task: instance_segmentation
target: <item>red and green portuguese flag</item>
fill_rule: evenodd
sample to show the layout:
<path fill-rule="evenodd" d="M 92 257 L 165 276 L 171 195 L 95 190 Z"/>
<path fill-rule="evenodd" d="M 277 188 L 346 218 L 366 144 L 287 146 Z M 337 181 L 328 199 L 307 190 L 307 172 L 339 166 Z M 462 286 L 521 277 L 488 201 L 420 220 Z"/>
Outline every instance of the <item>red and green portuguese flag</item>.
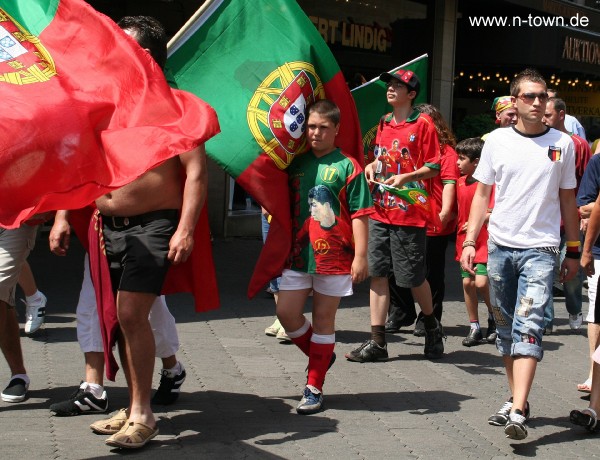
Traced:
<path fill-rule="evenodd" d="M 352 95 L 355 101 L 358 112 L 362 133 L 362 137 L 365 162 L 369 158 L 372 160 L 376 134 L 378 126 L 382 116 L 391 111 L 391 106 L 387 103 L 386 96 L 386 85 L 378 77 L 352 90 Z M 411 70 L 418 76 L 421 85 L 419 94 L 415 100 L 415 104 L 423 103 L 427 102 L 427 96 L 428 56 L 425 54 L 421 56 L 397 67 L 388 72 L 392 73 L 400 69 Z"/>
<path fill-rule="evenodd" d="M 168 158 L 190 150 L 217 133 L 219 128 L 215 113 L 207 104 L 190 94 L 170 89 L 160 69 L 149 55 L 111 20 L 97 12 L 82 0 L 1 0 L 0 5 L 0 97 L 3 109 L 0 128 L 0 226 L 13 228 L 37 213 L 58 209 L 74 209 L 84 207 L 101 195 L 130 182 Z"/>
<path fill-rule="evenodd" d="M 291 218 L 286 169 L 294 157 L 306 151 L 304 109 L 311 101 L 327 98 L 337 103 L 342 113 L 338 146 L 363 163 L 360 128 L 353 100 L 334 57 L 314 26 L 295 1 L 285 0 L 213 0 L 206 3 L 170 43 L 168 65 L 179 87 L 192 92 L 211 104 L 219 114 L 223 134 L 207 143 L 208 154 L 243 186 L 248 193 L 272 215 L 271 229 L 248 289 L 249 296 L 255 295 L 269 279 L 280 273 L 288 255 L 291 244 Z"/>

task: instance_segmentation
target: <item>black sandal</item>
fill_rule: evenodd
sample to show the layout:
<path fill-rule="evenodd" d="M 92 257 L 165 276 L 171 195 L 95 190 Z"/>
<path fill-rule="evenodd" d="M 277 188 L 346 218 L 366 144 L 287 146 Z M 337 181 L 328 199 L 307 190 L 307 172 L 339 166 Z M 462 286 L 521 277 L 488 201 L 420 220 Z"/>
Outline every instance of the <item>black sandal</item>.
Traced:
<path fill-rule="evenodd" d="M 597 414 L 594 409 L 587 408 L 582 411 L 576 410 L 571 411 L 570 416 L 570 422 L 576 425 L 585 427 L 588 431 L 592 432 L 596 431 L 596 429 L 598 422 L 597 418 Z"/>

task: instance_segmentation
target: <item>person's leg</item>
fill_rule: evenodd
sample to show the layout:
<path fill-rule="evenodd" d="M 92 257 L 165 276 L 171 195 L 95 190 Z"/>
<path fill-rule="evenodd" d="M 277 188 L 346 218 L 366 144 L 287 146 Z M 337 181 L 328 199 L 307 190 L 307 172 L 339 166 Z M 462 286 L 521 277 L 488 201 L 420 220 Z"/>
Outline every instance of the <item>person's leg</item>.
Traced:
<path fill-rule="evenodd" d="M 416 287 L 411 288 L 412 295 L 415 300 L 419 305 L 424 316 L 431 316 L 434 312 L 431 291 L 429 283 L 426 279 L 422 284 Z"/>
<path fill-rule="evenodd" d="M 463 291 L 465 300 L 465 304 L 470 323 L 479 322 L 478 307 L 478 296 L 477 289 L 474 278 L 470 276 L 462 278 Z"/>
<path fill-rule="evenodd" d="M 515 306 L 517 299 L 518 279 L 513 267 L 510 248 L 499 247 L 489 239 L 488 244 L 488 260 L 487 269 L 489 276 L 489 282 L 491 305 L 497 328 L 497 334 L 496 347 L 502 356 L 509 388 L 509 396 L 498 411 L 488 418 L 488 424 L 496 426 L 505 426 L 512 406 L 513 382 L 513 360 L 511 352 L 513 342 L 512 333 L 512 326 Z"/>
<path fill-rule="evenodd" d="M 10 369 L 11 376 L 19 374 L 26 374 L 20 340 L 20 334 L 18 321 L 15 308 L 3 301 L 0 301 L 0 347 Z"/>
<path fill-rule="evenodd" d="M 488 314 L 488 326 L 483 338 L 489 343 L 495 343 L 497 335 L 496 325 L 492 308 L 487 270 L 483 263 L 481 266 L 481 274 L 476 274 L 475 279 L 475 285 L 479 294 L 481 295 L 487 308 Z"/>
<path fill-rule="evenodd" d="M 38 291 L 34 276 L 29 264 L 26 260 L 22 266 L 18 281 L 19 286 L 22 288 L 23 292 L 26 297 L 33 296 Z"/>
<path fill-rule="evenodd" d="M 462 280 L 464 297 L 470 326 L 468 334 L 462 341 L 462 345 L 468 347 L 479 345 L 483 342 L 483 336 L 479 322 L 478 307 L 478 297 L 475 279 L 468 273 L 464 271 Z"/>
<path fill-rule="evenodd" d="M 155 355 L 155 345 L 154 338 L 148 317 L 151 308 L 156 296 L 155 294 L 124 291 L 119 291 L 117 295 L 117 313 L 119 324 L 121 329 L 120 348 L 124 353 L 125 360 L 122 359 L 123 369 L 127 369 L 129 391 L 130 391 L 129 421 L 143 423 L 151 427 L 155 426 L 156 422 L 150 406 L 150 397 Z"/>
<path fill-rule="evenodd" d="M 306 301 L 312 289 L 312 277 L 306 273 L 296 272 L 292 270 L 284 270 L 281 280 L 278 301 L 276 305 L 276 314 L 282 326 L 286 331 L 292 341 L 308 357 L 311 345 L 310 341 L 313 329 L 310 323 L 306 318 L 303 313 Z"/>
<path fill-rule="evenodd" d="M 21 287 L 25 296 L 26 312 L 26 321 L 24 327 L 25 334 L 34 334 L 45 322 L 47 297 L 38 290 L 32 270 L 26 259 L 22 266 L 18 281 L 19 286 Z"/>
<path fill-rule="evenodd" d="M 335 342 L 335 317 L 340 301 L 340 297 L 326 295 L 315 291 L 313 297 L 313 309 L 312 313 L 313 327 L 313 335 L 309 354 L 308 377 L 307 384 L 312 386 L 321 391 L 325 379 L 325 375 L 330 365 L 334 350 Z"/>
<path fill-rule="evenodd" d="M 436 318 L 441 321 L 443 310 L 443 303 L 445 295 L 445 277 L 446 253 L 449 236 L 445 235 L 442 236 L 427 236 L 426 253 L 427 279 L 429 283 L 431 291 L 433 308 Z"/>
<path fill-rule="evenodd" d="M 392 271 L 388 277 L 389 281 L 390 299 L 388 314 L 386 325 L 386 332 L 397 332 L 403 326 L 411 325 L 417 319 L 416 306 L 411 292 L 409 288 L 402 288 L 397 285 Z"/>

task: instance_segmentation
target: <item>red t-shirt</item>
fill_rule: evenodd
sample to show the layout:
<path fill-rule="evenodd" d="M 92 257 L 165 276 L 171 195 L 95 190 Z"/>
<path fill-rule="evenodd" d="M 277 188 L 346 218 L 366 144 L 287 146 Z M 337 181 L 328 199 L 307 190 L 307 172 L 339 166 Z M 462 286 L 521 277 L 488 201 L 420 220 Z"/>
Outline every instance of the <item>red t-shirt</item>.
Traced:
<path fill-rule="evenodd" d="M 448 183 L 452 183 L 456 184 L 460 176 L 457 164 L 458 156 L 455 150 L 449 145 L 444 145 L 440 159 L 440 173 L 436 176 L 427 180 L 428 184 L 428 188 L 431 192 L 430 196 L 433 207 L 433 212 L 438 215 L 442 208 L 442 196 L 444 185 Z M 429 222 L 427 228 L 427 236 L 440 236 L 452 234 L 456 228 L 456 218 L 454 218 L 443 228 L 433 222 Z M 455 214 L 457 210 L 456 192 L 454 195 L 452 209 Z"/>
<path fill-rule="evenodd" d="M 438 137 L 433 122 L 430 117 L 415 110 L 407 119 L 399 123 L 394 122 L 392 114 L 388 114 L 380 124 L 376 138 L 376 158 L 382 157 L 376 172 L 376 180 L 382 181 L 394 175 L 411 172 L 419 169 L 425 165 L 435 169 L 440 169 L 440 153 Z M 370 217 L 375 220 L 388 224 L 404 226 L 425 227 L 429 220 L 421 210 L 375 185 L 373 189 L 373 198 L 375 211 Z M 430 193 L 426 185 L 420 182 L 404 185 L 425 188 Z"/>
<path fill-rule="evenodd" d="M 322 227 L 320 223 L 309 217 L 305 221 L 303 226 L 297 235 L 297 241 L 300 248 L 311 243 L 315 265 L 315 272 L 322 274 L 338 274 L 347 273 L 348 267 L 352 265 L 354 254 L 354 245 L 351 238 L 352 230 L 349 225 L 342 220 L 336 219 L 335 223 L 329 228 Z"/>
<path fill-rule="evenodd" d="M 458 262 L 462 253 L 462 245 L 466 238 L 466 232 L 461 230 L 468 220 L 472 202 L 478 183 L 475 179 L 472 184 L 466 182 L 467 176 L 461 176 L 458 181 L 457 186 L 457 196 L 458 210 L 457 225 L 456 248 L 456 254 L 455 258 Z M 474 263 L 486 264 L 488 257 L 487 241 L 489 236 L 486 223 L 484 224 L 477 238 L 475 247 L 476 251 Z M 494 188 L 493 186 L 488 207 L 490 211 L 494 205 Z"/>

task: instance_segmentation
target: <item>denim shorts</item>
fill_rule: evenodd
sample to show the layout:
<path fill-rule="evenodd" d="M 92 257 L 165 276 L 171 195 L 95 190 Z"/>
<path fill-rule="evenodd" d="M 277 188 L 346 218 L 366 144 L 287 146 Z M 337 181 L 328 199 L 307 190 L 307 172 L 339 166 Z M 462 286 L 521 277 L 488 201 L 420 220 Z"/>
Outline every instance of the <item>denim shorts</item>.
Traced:
<path fill-rule="evenodd" d="M 543 358 L 542 339 L 544 324 L 544 310 L 549 306 L 551 299 L 557 248 L 533 248 L 525 249 L 513 248 L 497 245 L 490 239 L 488 243 L 488 260 L 487 267 L 489 280 L 491 301 L 498 334 L 496 345 L 501 354 L 505 356 L 524 356 L 535 357 L 539 362 Z"/>

